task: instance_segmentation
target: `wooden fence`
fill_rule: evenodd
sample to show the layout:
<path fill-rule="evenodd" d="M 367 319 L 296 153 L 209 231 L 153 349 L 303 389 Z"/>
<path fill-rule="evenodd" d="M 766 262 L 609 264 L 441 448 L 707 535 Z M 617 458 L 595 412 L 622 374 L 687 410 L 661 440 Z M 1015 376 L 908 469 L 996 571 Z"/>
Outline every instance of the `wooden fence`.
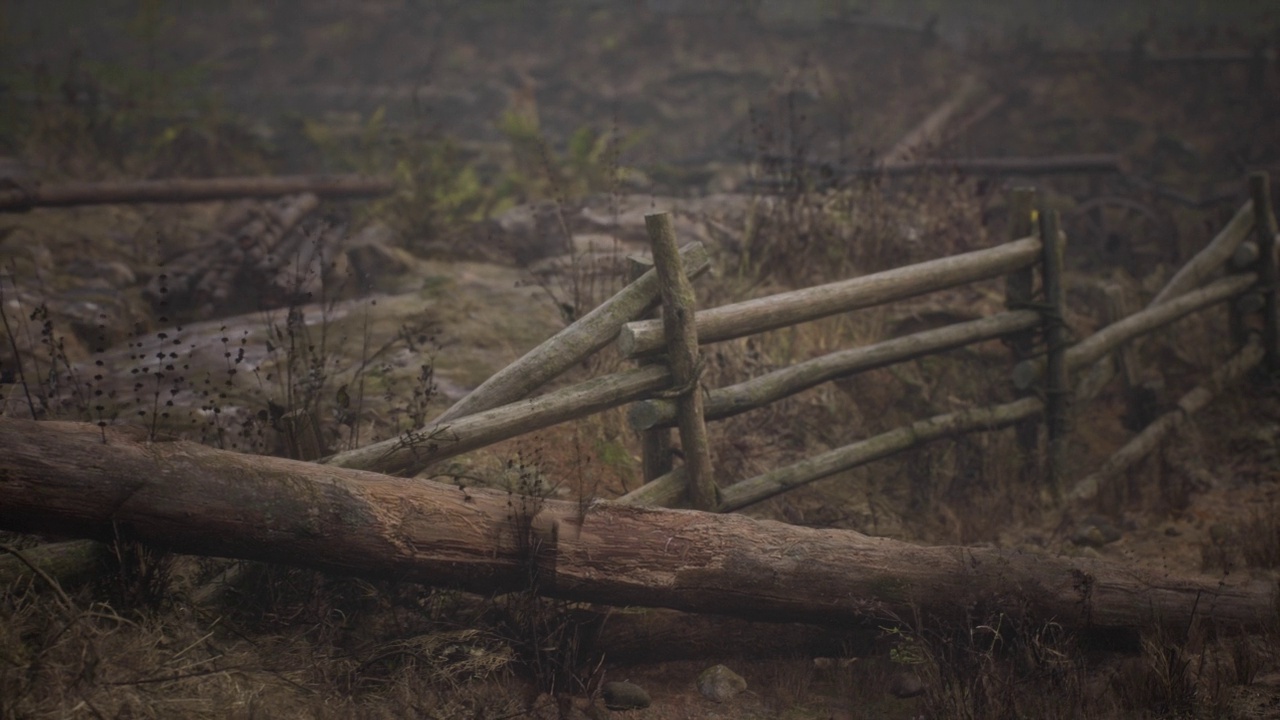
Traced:
<path fill-rule="evenodd" d="M 678 251 L 669 218 L 664 213 L 647 217 L 656 267 L 633 273 L 634 280 L 619 293 L 494 376 L 427 426 L 379 443 L 335 455 L 325 461 L 334 465 L 392 473 L 416 473 L 443 459 L 555 424 L 630 404 L 630 423 L 643 435 L 646 484 L 620 499 L 625 503 L 671 506 L 686 502 L 696 508 L 728 513 L 825 477 L 941 439 L 1015 425 L 1024 456 L 1035 463 L 1043 456 L 1043 471 L 1025 474 L 1044 478 L 1044 487 L 1057 501 L 1080 502 L 1093 498 L 1103 484 L 1136 462 L 1224 388 L 1262 362 L 1269 375 L 1280 371 L 1280 337 L 1276 301 L 1276 227 L 1266 173 L 1250 176 L 1251 199 L 1204 249 L 1179 270 L 1146 308 L 1115 320 L 1089 337 L 1071 343 L 1065 322 L 1064 238 L 1056 211 L 1035 212 L 1035 195 L 1027 189 L 1012 192 L 1009 241 L 999 246 L 836 282 L 697 311 L 689 281 L 709 267 L 707 251 L 696 242 Z M 755 409 L 826 382 L 993 338 L 1005 338 L 1011 350 L 1011 382 L 1023 395 L 1016 401 L 929 417 L 724 487 L 717 483 L 710 461 L 705 424 Z M 1117 371 L 1110 357 L 1131 341 L 1199 310 L 1232 300 L 1231 325 L 1237 352 L 1094 472 L 1070 485 L 1065 474 L 1069 407 L 1093 397 Z M 827 354 L 725 388 L 703 389 L 699 345 L 737 338 L 1002 276 L 1006 283 L 1006 311 L 987 317 Z M 534 397 L 531 393 L 612 342 L 639 367 L 595 378 Z M 678 427 L 685 464 L 672 470 L 665 448 L 671 427 Z M 661 318 L 643 318 L 661 300 Z"/>

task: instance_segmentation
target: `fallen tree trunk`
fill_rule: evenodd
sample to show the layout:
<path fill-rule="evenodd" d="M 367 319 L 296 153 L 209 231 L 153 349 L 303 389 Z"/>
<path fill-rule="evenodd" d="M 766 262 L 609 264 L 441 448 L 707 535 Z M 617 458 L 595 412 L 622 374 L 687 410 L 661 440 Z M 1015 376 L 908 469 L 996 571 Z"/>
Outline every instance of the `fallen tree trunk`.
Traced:
<path fill-rule="evenodd" d="M 389 179 L 354 175 L 315 175 L 311 176 L 235 177 L 194 179 L 183 178 L 89 183 L 85 182 L 46 186 L 38 185 L 0 192 L 0 211 L 23 211 L 37 207 L 59 207 L 100 204 L 150 203 L 177 203 L 250 198 L 272 198 L 295 194 L 310 193 L 322 198 L 351 198 L 389 195 L 395 187 Z"/>
<path fill-rule="evenodd" d="M 625 506 L 601 501 L 587 505 L 482 491 L 275 458 L 241 455 L 182 441 L 148 441 L 144 430 L 126 427 L 0 419 L 0 528 L 104 539 L 119 536 L 183 552 L 280 562 L 340 573 L 454 586 L 481 593 L 533 588 L 547 596 L 617 605 L 641 605 L 769 619 L 832 623 L 921 616 L 962 620 L 977 607 L 984 612 L 1033 613 L 1067 626 L 1137 626 L 1155 622 L 1184 628 L 1195 615 L 1239 627 L 1260 627 L 1277 621 L 1274 584 L 1232 577 L 1175 577 L 1162 570 L 1085 558 L 1063 558 L 992 548 L 922 547 L 847 531 L 810 529 L 740 516 Z"/>

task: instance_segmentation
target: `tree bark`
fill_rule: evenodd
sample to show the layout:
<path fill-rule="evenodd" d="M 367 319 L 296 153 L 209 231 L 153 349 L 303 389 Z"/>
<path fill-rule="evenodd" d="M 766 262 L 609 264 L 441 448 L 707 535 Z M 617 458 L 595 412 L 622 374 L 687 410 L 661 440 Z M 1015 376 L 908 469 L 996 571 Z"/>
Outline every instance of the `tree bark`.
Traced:
<path fill-rule="evenodd" d="M 1031 613 L 1067 626 L 1133 627 L 1154 622 L 1185 628 L 1194 615 L 1236 627 L 1260 627 L 1277 621 L 1275 584 L 1236 577 L 1176 577 L 1163 570 L 1086 558 L 1065 558 L 993 548 L 923 547 L 848 531 L 808 529 L 732 515 L 633 507 L 601 501 L 587 505 L 481 491 L 275 458 L 234 454 L 183 441 L 149 441 L 140 428 L 0 419 L 0 528 L 104 539 L 120 536 L 183 552 L 289 563 L 333 572 L 460 587 L 478 593 L 534 588 L 546 596 L 606 604 L 655 606 L 774 620 L 831 624 L 861 620 L 923 617 L 963 620 L 971 611 Z"/>

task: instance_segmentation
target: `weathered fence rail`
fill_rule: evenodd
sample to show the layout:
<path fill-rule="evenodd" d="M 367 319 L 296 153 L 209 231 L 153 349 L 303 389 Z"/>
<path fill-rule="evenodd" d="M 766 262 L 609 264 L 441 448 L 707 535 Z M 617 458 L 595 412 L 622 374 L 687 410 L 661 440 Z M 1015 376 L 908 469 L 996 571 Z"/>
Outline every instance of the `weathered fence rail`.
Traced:
<path fill-rule="evenodd" d="M 695 316 L 699 340 L 703 344 L 733 339 L 823 318 L 840 313 L 871 307 L 1006 274 L 1034 263 L 1040 252 L 1040 239 L 1029 237 L 996 247 L 926 262 L 839 282 L 754 299 L 697 312 Z M 625 357 L 634 357 L 660 350 L 663 346 L 662 322 L 655 320 L 645 320 L 624 324 L 618 339 L 619 350 Z"/>

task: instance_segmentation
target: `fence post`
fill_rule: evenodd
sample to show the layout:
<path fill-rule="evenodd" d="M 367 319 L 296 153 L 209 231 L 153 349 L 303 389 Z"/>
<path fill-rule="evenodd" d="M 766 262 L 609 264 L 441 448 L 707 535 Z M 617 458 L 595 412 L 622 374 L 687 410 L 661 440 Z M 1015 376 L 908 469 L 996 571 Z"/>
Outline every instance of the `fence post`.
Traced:
<path fill-rule="evenodd" d="M 1008 239 L 1012 242 L 1028 236 L 1034 233 L 1032 214 L 1035 203 L 1035 190 L 1029 187 L 1017 187 L 1012 190 L 1008 204 Z M 1039 420 L 1034 418 L 1018 422 L 1015 427 L 1017 441 L 1021 455 L 1020 466 L 1020 478 L 1025 482 L 1032 478 L 1038 465 L 1039 449 Z M 1011 311 L 1028 309 L 1032 306 L 1035 266 L 1031 265 L 1006 276 L 1006 308 Z M 1019 332 L 1010 337 L 1008 343 L 1015 365 L 1033 358 L 1035 343 L 1035 331 Z"/>
<path fill-rule="evenodd" d="M 1056 501 L 1060 496 L 1065 473 L 1066 450 L 1067 412 L 1070 393 L 1066 360 L 1067 336 L 1065 321 L 1064 241 L 1059 229 L 1058 211 L 1041 208 L 1039 226 L 1043 245 L 1044 327 L 1047 349 L 1047 363 L 1044 386 L 1045 400 L 1045 412 L 1048 440 L 1047 477 L 1049 489 Z"/>
<path fill-rule="evenodd" d="M 658 213 L 644 216 L 661 288 L 664 334 L 678 408 L 678 424 L 687 482 L 687 493 L 692 508 L 713 511 L 719 503 L 718 490 L 713 479 L 708 439 L 704 419 L 704 401 L 700 382 L 702 371 L 695 320 L 696 303 L 692 285 L 682 271 L 673 225 L 668 213 Z"/>
<path fill-rule="evenodd" d="M 648 483 L 672 471 L 672 456 L 671 429 L 667 427 L 655 427 L 641 431 L 643 482 Z M 633 282 L 654 266 L 651 260 L 633 256 L 628 259 L 629 282 Z M 641 366 L 664 362 L 662 358 L 641 356 L 637 364 Z M 644 314 L 641 318 L 652 318 L 658 314 L 657 308 Z"/>
<path fill-rule="evenodd" d="M 1267 374 L 1274 377 L 1280 370 L 1280 317 L 1277 313 L 1277 262 L 1275 252 L 1277 227 L 1271 204 L 1269 176 L 1264 170 L 1250 174 L 1249 182 L 1255 217 L 1255 227 L 1259 256 L 1259 283 L 1263 298 L 1263 325 L 1264 369 Z"/>

